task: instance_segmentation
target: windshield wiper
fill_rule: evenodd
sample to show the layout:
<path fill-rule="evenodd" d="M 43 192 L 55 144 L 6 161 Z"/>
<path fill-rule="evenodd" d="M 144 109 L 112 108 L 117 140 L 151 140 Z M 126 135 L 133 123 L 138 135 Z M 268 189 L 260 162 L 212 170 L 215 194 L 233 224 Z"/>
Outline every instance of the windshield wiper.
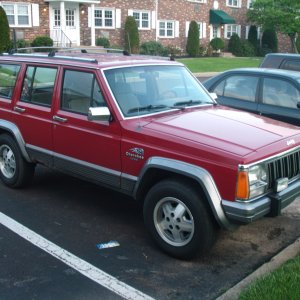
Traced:
<path fill-rule="evenodd" d="M 160 110 L 162 109 L 169 108 L 167 105 L 149 105 L 145 106 L 135 107 L 128 110 L 128 113 L 131 113 L 143 111 Z"/>
<path fill-rule="evenodd" d="M 189 106 L 200 104 L 204 102 L 197 100 L 190 100 L 186 101 L 177 102 L 172 106 L 176 107 Z"/>

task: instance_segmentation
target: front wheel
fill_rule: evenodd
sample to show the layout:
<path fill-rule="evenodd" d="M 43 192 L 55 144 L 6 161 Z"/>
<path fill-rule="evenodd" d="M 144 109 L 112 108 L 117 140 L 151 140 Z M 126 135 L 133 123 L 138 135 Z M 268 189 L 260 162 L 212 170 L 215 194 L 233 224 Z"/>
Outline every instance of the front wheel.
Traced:
<path fill-rule="evenodd" d="M 152 187 L 146 197 L 144 205 L 144 218 L 145 224 L 153 238 L 161 249 L 172 256 L 184 259 L 189 259 L 210 249 L 215 240 L 216 234 L 216 226 L 211 214 L 201 198 L 199 193 L 191 187 L 188 183 L 170 179 L 160 182 Z"/>
<path fill-rule="evenodd" d="M 3 133 L 0 137 L 0 178 L 5 185 L 16 188 L 22 187 L 29 183 L 33 177 L 35 165 L 24 160 L 18 146 L 15 141 L 11 136 Z"/>

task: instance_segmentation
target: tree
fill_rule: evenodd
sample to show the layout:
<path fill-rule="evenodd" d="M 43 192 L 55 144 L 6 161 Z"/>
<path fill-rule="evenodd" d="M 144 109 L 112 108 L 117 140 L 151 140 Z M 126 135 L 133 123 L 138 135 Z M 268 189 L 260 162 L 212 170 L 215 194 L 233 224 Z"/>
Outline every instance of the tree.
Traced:
<path fill-rule="evenodd" d="M 187 42 L 186 49 L 187 53 L 192 57 L 196 57 L 199 53 L 199 27 L 196 21 L 191 21 L 189 27 Z"/>
<path fill-rule="evenodd" d="M 262 39 L 262 47 L 264 48 L 268 48 L 274 53 L 278 52 L 278 41 L 276 33 L 274 29 L 267 29 L 263 32 Z"/>
<path fill-rule="evenodd" d="M 255 25 L 251 25 L 249 29 L 248 38 L 249 44 L 250 42 L 253 46 L 255 50 L 256 51 L 257 51 L 259 44 L 257 28 Z"/>
<path fill-rule="evenodd" d="M 297 32 L 300 27 L 300 20 L 299 16 L 300 6 L 300 0 L 255 0 L 253 2 L 252 9 L 248 11 L 247 15 L 249 20 L 253 22 L 257 25 L 262 27 L 264 29 L 274 28 L 278 32 L 288 35 L 290 38 L 291 44 L 293 51 L 297 53 L 296 40 L 297 36 Z"/>
<path fill-rule="evenodd" d="M 125 25 L 125 50 L 126 50 L 130 53 L 139 53 L 139 34 L 135 18 L 131 16 L 129 16 L 126 18 Z"/>
<path fill-rule="evenodd" d="M 0 53 L 7 51 L 9 47 L 10 43 L 9 25 L 6 14 L 3 8 L 0 5 Z"/>

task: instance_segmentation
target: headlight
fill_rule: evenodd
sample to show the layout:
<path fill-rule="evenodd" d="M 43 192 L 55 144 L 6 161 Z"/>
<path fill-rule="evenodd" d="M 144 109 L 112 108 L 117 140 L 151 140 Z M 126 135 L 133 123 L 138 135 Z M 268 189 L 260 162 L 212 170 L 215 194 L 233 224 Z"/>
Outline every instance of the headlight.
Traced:
<path fill-rule="evenodd" d="M 240 170 L 238 174 L 237 189 L 237 194 L 236 192 L 237 199 L 248 200 L 256 197 L 260 195 L 265 193 L 268 183 L 268 178 L 266 169 L 265 165 L 256 165 L 246 169 Z"/>

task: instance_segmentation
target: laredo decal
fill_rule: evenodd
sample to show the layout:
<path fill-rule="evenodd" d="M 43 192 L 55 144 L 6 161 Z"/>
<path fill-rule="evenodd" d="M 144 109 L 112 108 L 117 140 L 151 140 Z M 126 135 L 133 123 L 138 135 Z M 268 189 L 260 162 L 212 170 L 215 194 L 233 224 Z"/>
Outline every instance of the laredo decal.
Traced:
<path fill-rule="evenodd" d="M 144 158 L 144 150 L 143 148 L 139 148 L 135 147 L 136 148 L 132 148 L 126 152 L 126 156 L 130 158 L 132 160 L 143 160 Z"/>

